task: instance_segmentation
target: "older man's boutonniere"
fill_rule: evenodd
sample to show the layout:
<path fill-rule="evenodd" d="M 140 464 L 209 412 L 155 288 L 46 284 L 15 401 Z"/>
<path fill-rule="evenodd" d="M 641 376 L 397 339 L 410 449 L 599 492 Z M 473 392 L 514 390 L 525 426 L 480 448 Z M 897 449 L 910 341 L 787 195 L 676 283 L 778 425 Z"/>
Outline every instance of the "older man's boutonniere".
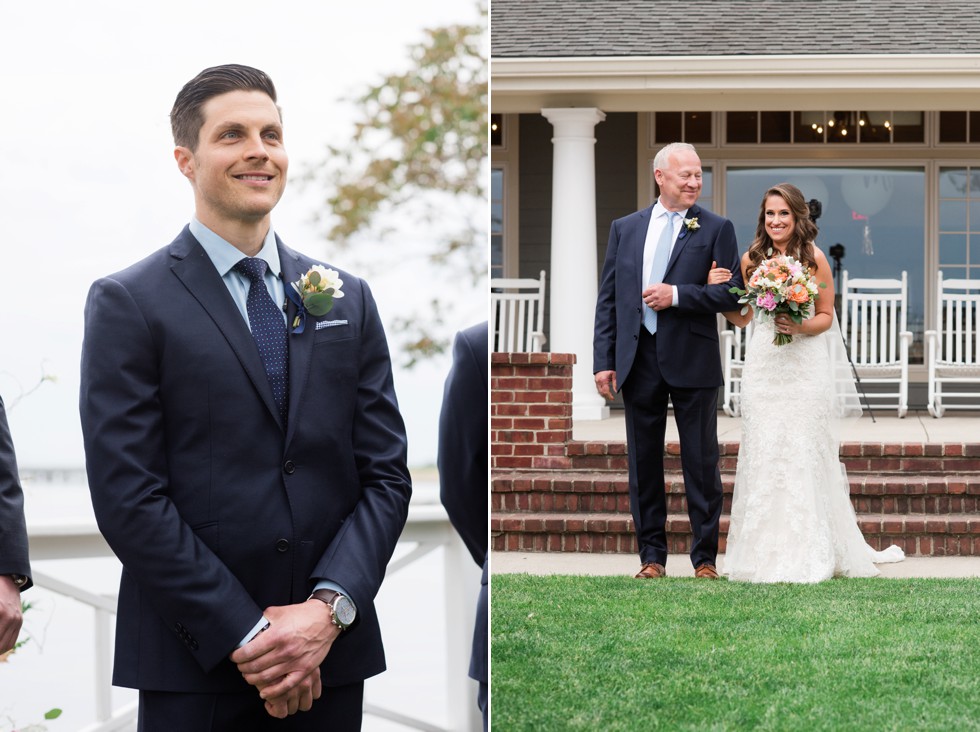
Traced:
<path fill-rule="evenodd" d="M 697 217 L 683 219 L 683 228 L 678 239 L 682 239 L 686 236 L 688 232 L 695 232 L 701 228 Z"/>
<path fill-rule="evenodd" d="M 326 268 L 320 265 L 313 265 L 306 274 L 286 288 L 287 295 L 297 307 L 297 314 L 292 324 L 292 333 L 301 334 L 305 328 L 305 321 L 307 313 L 316 318 L 326 314 L 332 309 L 335 300 L 345 296 L 341 290 L 343 283 L 336 270 Z"/>

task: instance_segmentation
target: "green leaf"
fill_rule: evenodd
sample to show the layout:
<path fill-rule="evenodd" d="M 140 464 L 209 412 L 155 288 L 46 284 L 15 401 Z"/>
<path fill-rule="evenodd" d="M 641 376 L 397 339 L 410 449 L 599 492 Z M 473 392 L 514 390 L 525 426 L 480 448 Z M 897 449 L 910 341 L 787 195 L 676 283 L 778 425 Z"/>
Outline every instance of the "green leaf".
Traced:
<path fill-rule="evenodd" d="M 313 316 L 318 317 L 326 314 L 332 309 L 333 303 L 333 297 L 332 292 L 322 292 L 308 295 L 304 298 L 304 304 L 308 312 Z"/>
<path fill-rule="evenodd" d="M 315 271 L 311 271 L 308 277 L 309 282 L 314 288 L 320 283 L 321 279 L 321 275 Z"/>
<path fill-rule="evenodd" d="M 52 720 L 58 718 L 62 714 L 62 710 L 58 708 L 53 708 L 44 714 L 44 719 L 48 720 Z"/>

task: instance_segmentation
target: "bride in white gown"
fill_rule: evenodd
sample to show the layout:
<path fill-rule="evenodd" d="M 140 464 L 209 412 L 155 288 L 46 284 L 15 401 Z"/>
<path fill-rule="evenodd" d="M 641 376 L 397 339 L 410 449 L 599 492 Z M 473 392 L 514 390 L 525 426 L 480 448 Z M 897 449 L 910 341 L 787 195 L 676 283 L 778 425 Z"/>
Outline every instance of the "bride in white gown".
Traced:
<path fill-rule="evenodd" d="M 797 325 L 787 315 L 757 319 L 754 335 L 747 347 L 741 382 L 742 431 L 723 574 L 736 581 L 816 583 L 836 576 L 867 577 L 880 574 L 874 563 L 901 561 L 905 555 L 897 545 L 878 553 L 867 544 L 861 534 L 849 496 L 848 483 L 839 456 L 840 378 L 835 378 L 833 349 L 842 342 L 833 308 L 834 292 L 830 266 L 824 254 L 812 244 L 817 231 L 802 193 L 789 183 L 772 187 L 763 198 L 755 240 L 741 260 L 744 282 L 767 255 L 787 254 L 807 266 L 826 287 L 818 295 L 812 317 Z M 750 307 L 746 315 L 726 312 L 727 319 L 744 327 L 754 314 Z M 708 283 L 727 281 L 728 270 L 712 270 Z M 778 346 L 772 343 L 777 332 L 792 336 L 792 342 Z"/>

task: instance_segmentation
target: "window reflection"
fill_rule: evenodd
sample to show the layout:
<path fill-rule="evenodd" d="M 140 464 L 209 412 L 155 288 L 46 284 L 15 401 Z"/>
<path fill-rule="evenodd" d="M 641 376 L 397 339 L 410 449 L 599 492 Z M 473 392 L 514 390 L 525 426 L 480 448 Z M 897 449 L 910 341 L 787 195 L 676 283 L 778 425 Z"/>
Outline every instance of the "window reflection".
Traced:
<path fill-rule="evenodd" d="M 826 255 L 832 245 L 841 244 L 846 249 L 840 265 L 853 277 L 900 278 L 902 270 L 908 271 L 909 293 L 908 324 L 914 335 L 911 361 L 922 364 L 924 310 L 925 172 L 923 168 L 861 167 L 824 168 L 812 167 L 773 167 L 769 168 L 728 168 L 726 183 L 726 214 L 734 223 L 741 253 L 745 252 L 754 237 L 762 196 L 769 187 L 780 182 L 789 182 L 800 188 L 807 200 L 815 198 L 822 203 L 822 216 L 817 222 L 819 230 L 817 245 Z"/>

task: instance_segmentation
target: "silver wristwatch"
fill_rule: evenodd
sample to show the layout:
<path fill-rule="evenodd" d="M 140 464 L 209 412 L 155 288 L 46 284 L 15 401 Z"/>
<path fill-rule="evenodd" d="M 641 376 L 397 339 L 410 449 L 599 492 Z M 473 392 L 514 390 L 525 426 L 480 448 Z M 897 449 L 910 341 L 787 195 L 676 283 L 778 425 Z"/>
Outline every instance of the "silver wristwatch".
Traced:
<path fill-rule="evenodd" d="M 357 613 L 356 607 L 350 598 L 335 590 L 327 589 L 314 591 L 310 599 L 317 599 L 332 607 L 332 623 L 342 631 L 346 630 L 354 623 Z"/>

